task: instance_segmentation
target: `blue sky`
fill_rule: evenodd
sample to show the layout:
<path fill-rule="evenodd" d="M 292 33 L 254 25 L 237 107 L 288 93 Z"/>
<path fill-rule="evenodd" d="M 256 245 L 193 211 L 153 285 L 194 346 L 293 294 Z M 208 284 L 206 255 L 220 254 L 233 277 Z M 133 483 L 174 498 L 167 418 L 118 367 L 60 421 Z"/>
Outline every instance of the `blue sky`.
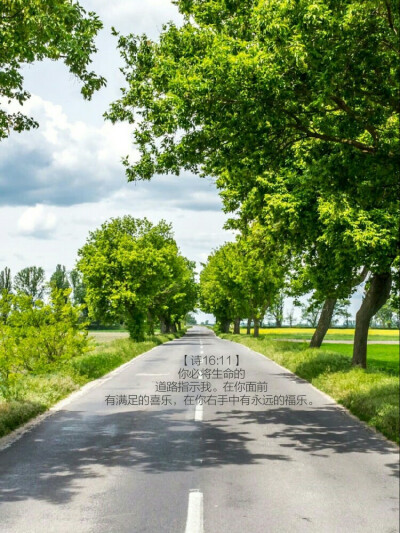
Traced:
<path fill-rule="evenodd" d="M 222 229 L 226 218 L 221 209 L 221 203 L 212 180 L 189 175 L 156 177 L 149 183 L 127 184 L 120 158 L 128 154 L 135 159 L 135 150 L 131 143 L 131 132 L 129 126 L 124 124 L 113 125 L 104 121 L 102 116 L 111 101 L 119 97 L 119 88 L 125 84 L 119 69 L 121 63 L 116 46 L 116 38 L 110 35 L 112 26 L 122 33 L 146 34 L 155 39 L 166 21 L 173 20 L 179 23 L 180 17 L 175 6 L 168 0 L 80 0 L 83 8 L 96 11 L 105 25 L 97 40 L 99 52 L 93 59 L 94 70 L 108 79 L 107 87 L 96 94 L 91 102 L 84 101 L 80 94 L 80 85 L 63 64 L 47 61 L 28 66 L 24 69 L 25 85 L 33 96 L 24 106 L 25 113 L 34 116 L 40 124 L 39 129 L 19 134 L 14 133 L 0 144 L 0 268 L 11 267 L 13 275 L 24 266 L 34 265 L 43 266 L 49 277 L 58 263 L 66 265 L 67 269 L 73 268 L 78 248 L 83 245 L 89 232 L 109 218 L 127 214 L 137 217 L 145 216 L 156 223 L 162 218 L 173 223 L 176 239 L 184 255 L 198 263 L 205 261 L 211 250 L 233 237 L 232 233 Z M 353 311 L 359 304 L 359 294 L 353 304 Z"/>

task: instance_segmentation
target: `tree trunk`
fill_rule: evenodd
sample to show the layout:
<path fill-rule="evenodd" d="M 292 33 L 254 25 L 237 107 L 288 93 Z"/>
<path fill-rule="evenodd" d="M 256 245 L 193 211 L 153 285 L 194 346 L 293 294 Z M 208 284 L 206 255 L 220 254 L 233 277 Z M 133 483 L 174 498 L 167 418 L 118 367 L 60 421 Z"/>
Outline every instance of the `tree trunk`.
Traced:
<path fill-rule="evenodd" d="M 366 368 L 367 364 L 367 346 L 368 332 L 371 319 L 387 301 L 390 295 L 390 291 L 392 282 L 392 276 L 390 272 L 380 274 L 375 274 L 372 276 L 370 286 L 363 300 L 360 308 L 356 315 L 356 324 L 353 351 L 352 365 Z"/>
<path fill-rule="evenodd" d="M 167 332 L 167 326 L 166 321 L 162 318 L 160 321 L 160 328 L 161 334 L 163 334 Z"/>
<path fill-rule="evenodd" d="M 177 333 L 177 325 L 175 322 L 171 324 L 171 328 L 170 328 L 172 333 Z"/>
<path fill-rule="evenodd" d="M 310 343 L 310 348 L 319 348 L 322 343 L 326 333 L 330 325 L 334 311 L 335 306 L 337 299 L 335 298 L 327 298 L 324 303 L 319 319 L 318 323 Z"/>
<path fill-rule="evenodd" d="M 230 331 L 230 320 L 228 319 L 226 319 L 222 321 L 222 329 L 223 333 L 229 333 Z"/>
<path fill-rule="evenodd" d="M 279 318 L 275 318 L 276 323 L 275 327 L 277 328 L 281 328 L 282 326 L 282 320 Z"/>
<path fill-rule="evenodd" d="M 240 318 L 235 318 L 234 323 L 234 328 L 233 333 L 236 334 L 240 334 Z"/>
<path fill-rule="evenodd" d="M 154 321 L 153 317 L 149 311 L 147 314 L 147 330 L 149 335 L 154 335 Z"/>
<path fill-rule="evenodd" d="M 258 337 L 259 335 L 259 326 L 260 322 L 258 318 L 254 318 L 254 337 Z"/>
<path fill-rule="evenodd" d="M 251 318 L 248 318 L 247 323 L 247 335 L 250 335 L 251 333 Z"/>
<path fill-rule="evenodd" d="M 130 335 L 130 338 L 137 342 L 141 342 L 145 340 L 145 314 L 142 312 L 134 308 L 127 310 L 126 325 Z"/>

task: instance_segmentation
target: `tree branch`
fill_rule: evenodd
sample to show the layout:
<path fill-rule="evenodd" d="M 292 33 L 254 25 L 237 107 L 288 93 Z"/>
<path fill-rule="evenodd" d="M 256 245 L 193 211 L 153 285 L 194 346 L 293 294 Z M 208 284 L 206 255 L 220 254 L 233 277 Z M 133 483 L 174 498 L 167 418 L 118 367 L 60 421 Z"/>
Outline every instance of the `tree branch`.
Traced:
<path fill-rule="evenodd" d="M 387 11 L 387 17 L 389 25 L 392 31 L 397 35 L 397 31 L 395 27 L 394 26 L 392 14 L 390 4 L 388 0 L 385 0 L 385 3 Z"/>
<path fill-rule="evenodd" d="M 375 148 L 355 140 L 349 139 L 345 139 L 331 135 L 319 133 L 311 131 L 303 125 L 297 123 L 292 125 L 294 128 L 305 133 L 309 137 L 327 141 L 330 142 L 352 146 L 360 150 L 365 153 L 375 153 Z"/>
<path fill-rule="evenodd" d="M 358 121 L 360 119 L 359 118 L 355 112 L 340 98 L 336 96 L 332 95 L 331 97 L 330 95 L 331 100 L 335 102 L 339 108 L 340 109 L 344 111 Z M 375 129 L 372 125 L 368 124 L 363 124 L 366 126 L 365 127 L 372 137 L 375 143 L 377 142 L 378 138 L 377 133 Z"/>

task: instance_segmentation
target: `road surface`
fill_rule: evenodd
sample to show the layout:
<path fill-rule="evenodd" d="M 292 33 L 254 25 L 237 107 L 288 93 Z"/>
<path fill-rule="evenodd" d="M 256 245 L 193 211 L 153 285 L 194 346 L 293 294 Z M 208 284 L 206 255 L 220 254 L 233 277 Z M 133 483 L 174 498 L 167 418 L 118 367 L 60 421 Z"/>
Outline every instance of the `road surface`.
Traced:
<path fill-rule="evenodd" d="M 392 533 L 398 531 L 398 449 L 351 417 L 323 394 L 266 358 L 240 345 L 220 340 L 207 328 L 195 327 L 184 337 L 153 349 L 96 383 L 0 452 L 0 532 L 15 533 L 111 533 L 238 533 L 311 532 Z M 187 392 L 169 392 L 179 387 Z M 166 405 L 153 405 L 159 401 Z"/>

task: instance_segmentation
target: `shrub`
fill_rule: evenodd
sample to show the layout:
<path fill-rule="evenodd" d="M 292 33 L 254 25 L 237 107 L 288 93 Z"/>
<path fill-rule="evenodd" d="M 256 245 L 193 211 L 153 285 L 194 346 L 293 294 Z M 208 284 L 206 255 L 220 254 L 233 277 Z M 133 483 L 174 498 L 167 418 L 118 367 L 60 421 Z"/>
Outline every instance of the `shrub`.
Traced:
<path fill-rule="evenodd" d="M 65 290 L 53 288 L 50 295 L 50 302 L 46 304 L 40 300 L 35 301 L 25 294 L 9 295 L 0 299 L 0 310 L 2 318 L 0 322 L 0 391 L 5 398 L 13 395 L 13 387 L 19 375 L 24 373 L 43 371 L 67 362 L 73 357 L 85 353 L 89 348 L 89 344 L 85 324 L 80 321 L 81 311 L 81 306 L 74 307 L 69 299 L 70 289 Z"/>

